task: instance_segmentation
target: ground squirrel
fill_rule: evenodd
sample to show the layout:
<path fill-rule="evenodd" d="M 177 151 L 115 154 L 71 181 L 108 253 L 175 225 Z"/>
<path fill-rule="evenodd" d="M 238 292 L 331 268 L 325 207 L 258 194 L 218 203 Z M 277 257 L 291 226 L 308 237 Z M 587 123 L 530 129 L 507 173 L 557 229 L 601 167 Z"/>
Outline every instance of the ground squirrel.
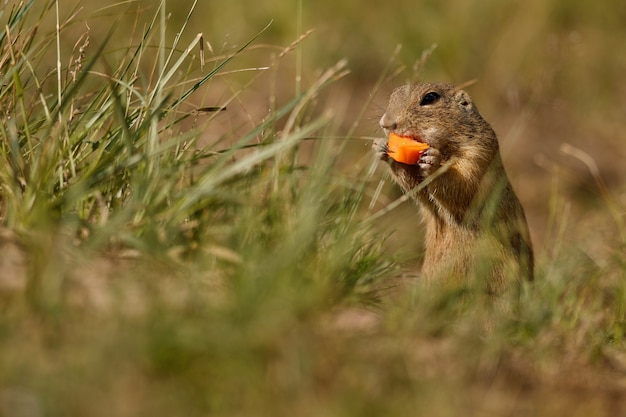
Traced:
<path fill-rule="evenodd" d="M 484 120 L 466 92 L 451 85 L 438 83 L 425 83 L 399 87 L 392 93 L 387 110 L 379 122 L 388 137 L 391 132 L 423 142 L 430 146 L 415 165 L 400 164 L 388 156 L 387 138 L 375 141 L 374 148 L 381 159 L 389 162 L 392 176 L 405 192 L 411 194 L 420 204 L 426 227 L 425 256 L 421 274 L 430 281 L 461 283 L 468 279 L 477 279 L 488 293 L 499 293 L 511 286 L 506 283 L 533 279 L 533 255 L 528 228 L 523 209 L 508 179 L 502 163 L 497 137 L 490 125 Z"/>

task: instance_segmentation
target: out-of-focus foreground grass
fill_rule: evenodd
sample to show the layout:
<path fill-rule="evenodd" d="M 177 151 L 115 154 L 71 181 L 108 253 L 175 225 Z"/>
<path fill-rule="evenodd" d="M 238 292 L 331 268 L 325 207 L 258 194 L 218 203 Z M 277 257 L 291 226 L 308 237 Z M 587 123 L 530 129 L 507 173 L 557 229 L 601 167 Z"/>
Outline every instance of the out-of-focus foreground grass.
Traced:
<path fill-rule="evenodd" d="M 445 2 L 388 2 L 375 8 L 353 0 L 314 2 L 162 2 L 136 2 L 105 5 L 94 1 L 4 3 L 1 13 L 0 74 L 0 416 L 67 415 L 329 415 L 619 415 L 626 412 L 626 352 L 624 338 L 626 304 L 624 122 L 626 56 L 620 53 L 626 33 L 626 6 L 617 1 Z M 400 196 L 368 150 L 389 93 L 398 84 L 420 80 L 461 83 L 477 79 L 468 89 L 499 135 L 511 178 L 527 209 L 538 258 L 536 283 L 525 288 L 516 308 L 496 309 L 480 293 L 421 288 L 416 272 L 423 252 L 422 229 L 415 206 L 407 202 L 378 218 L 377 214 Z"/>

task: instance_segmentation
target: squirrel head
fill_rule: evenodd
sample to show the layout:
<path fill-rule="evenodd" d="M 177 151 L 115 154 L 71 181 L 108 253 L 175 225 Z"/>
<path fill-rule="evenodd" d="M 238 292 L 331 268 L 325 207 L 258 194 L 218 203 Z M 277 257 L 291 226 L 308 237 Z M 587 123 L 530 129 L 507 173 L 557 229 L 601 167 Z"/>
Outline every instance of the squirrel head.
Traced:
<path fill-rule="evenodd" d="M 386 111 L 380 120 L 380 124 L 388 137 L 390 131 L 402 136 L 407 136 L 436 148 L 445 156 L 457 155 L 470 147 L 484 148 L 485 152 L 496 151 L 498 147 L 496 136 L 490 126 L 481 116 L 469 95 L 463 90 L 449 84 L 437 83 L 421 83 L 419 84 L 402 86 L 393 91 Z"/>

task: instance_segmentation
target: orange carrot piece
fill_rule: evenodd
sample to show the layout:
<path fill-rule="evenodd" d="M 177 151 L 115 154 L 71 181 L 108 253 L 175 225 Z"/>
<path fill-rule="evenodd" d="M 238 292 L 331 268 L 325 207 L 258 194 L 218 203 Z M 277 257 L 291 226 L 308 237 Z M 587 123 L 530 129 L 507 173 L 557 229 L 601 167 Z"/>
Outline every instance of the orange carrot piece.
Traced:
<path fill-rule="evenodd" d="M 406 164 L 416 164 L 419 160 L 421 156 L 430 146 L 426 144 L 415 140 L 413 138 L 400 136 L 394 133 L 390 133 L 388 141 L 388 155 L 393 159 L 398 162 Z"/>

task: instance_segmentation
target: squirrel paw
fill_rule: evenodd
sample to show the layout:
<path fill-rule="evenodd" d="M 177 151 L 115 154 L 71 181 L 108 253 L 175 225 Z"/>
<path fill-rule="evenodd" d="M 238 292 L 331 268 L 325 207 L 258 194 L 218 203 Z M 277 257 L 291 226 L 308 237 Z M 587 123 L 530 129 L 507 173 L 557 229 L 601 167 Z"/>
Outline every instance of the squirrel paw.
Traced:
<path fill-rule="evenodd" d="M 439 150 L 435 148 L 430 147 L 422 154 L 418 162 L 421 177 L 425 178 L 433 173 L 441 166 L 442 160 L 442 156 Z"/>
<path fill-rule="evenodd" d="M 387 139 L 385 138 L 380 138 L 375 140 L 371 148 L 375 151 L 377 158 L 383 161 L 387 161 L 389 158 L 388 153 L 389 149 L 388 148 Z"/>

